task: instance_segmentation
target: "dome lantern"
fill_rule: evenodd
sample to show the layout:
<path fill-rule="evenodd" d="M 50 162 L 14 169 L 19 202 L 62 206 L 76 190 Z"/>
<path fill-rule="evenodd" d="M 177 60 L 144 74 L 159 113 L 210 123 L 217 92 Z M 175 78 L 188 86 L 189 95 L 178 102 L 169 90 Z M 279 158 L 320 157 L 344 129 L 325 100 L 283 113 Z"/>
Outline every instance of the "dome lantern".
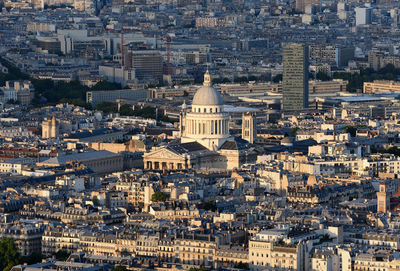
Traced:
<path fill-rule="evenodd" d="M 208 69 L 204 75 L 204 79 L 203 86 L 198 89 L 193 98 L 192 105 L 195 106 L 223 106 L 223 100 L 220 94 L 217 89 L 215 89 L 212 85 L 211 78 Z"/>
<path fill-rule="evenodd" d="M 208 70 L 207 68 L 206 74 L 205 72 L 204 77 L 203 86 L 207 87 L 211 87 L 211 78 Z"/>

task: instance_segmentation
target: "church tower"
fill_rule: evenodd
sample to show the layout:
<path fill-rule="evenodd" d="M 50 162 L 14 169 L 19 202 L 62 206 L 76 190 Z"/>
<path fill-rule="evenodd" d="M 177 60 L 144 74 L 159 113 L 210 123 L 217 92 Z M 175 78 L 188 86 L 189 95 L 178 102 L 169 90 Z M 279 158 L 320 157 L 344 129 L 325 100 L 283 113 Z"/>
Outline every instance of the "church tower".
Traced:
<path fill-rule="evenodd" d="M 257 134 L 256 123 L 256 119 L 255 114 L 251 112 L 246 112 L 248 113 L 243 113 L 242 118 L 242 139 L 246 140 L 250 143 L 253 144 L 256 138 Z"/>
<path fill-rule="evenodd" d="M 377 212 L 384 213 L 386 213 L 390 208 L 390 199 L 388 189 L 388 184 L 383 182 L 382 181 L 379 185 L 379 192 L 377 192 Z"/>
<path fill-rule="evenodd" d="M 42 124 L 42 138 L 57 138 L 59 134 L 59 124 L 56 119 L 54 115 L 52 118 L 53 119 L 43 121 Z"/>

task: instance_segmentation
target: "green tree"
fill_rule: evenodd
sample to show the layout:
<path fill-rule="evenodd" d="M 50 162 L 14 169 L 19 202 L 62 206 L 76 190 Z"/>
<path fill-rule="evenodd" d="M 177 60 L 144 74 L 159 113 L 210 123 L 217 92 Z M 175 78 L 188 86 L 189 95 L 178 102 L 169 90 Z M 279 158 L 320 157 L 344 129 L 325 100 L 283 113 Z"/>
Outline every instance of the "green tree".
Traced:
<path fill-rule="evenodd" d="M 238 77 L 234 79 L 234 82 L 237 83 L 242 83 L 247 82 L 249 81 L 248 77 L 244 76 L 240 77 Z"/>
<path fill-rule="evenodd" d="M 147 118 L 156 119 L 156 109 L 152 107 L 148 106 L 146 106 L 142 108 L 135 108 L 133 115 L 140 117 Z"/>
<path fill-rule="evenodd" d="M 274 83 L 278 83 L 282 81 L 283 77 L 283 75 L 281 74 L 277 74 L 279 75 L 274 76 L 272 80 Z"/>
<path fill-rule="evenodd" d="M 118 90 L 122 89 L 122 88 L 121 84 L 117 83 L 113 83 L 103 80 L 104 81 L 100 81 L 91 88 L 91 90 Z"/>
<path fill-rule="evenodd" d="M 2 238 L 0 241 L 0 269 L 4 271 L 9 271 L 14 266 L 19 264 L 21 260 L 21 257 L 19 253 L 16 245 L 13 239 L 11 238 Z"/>
<path fill-rule="evenodd" d="M 98 110 L 102 111 L 106 113 L 116 113 L 118 110 L 117 104 L 116 103 L 108 102 L 100 102 L 102 103 L 98 103 L 95 107 L 96 110 Z"/>
<path fill-rule="evenodd" d="M 299 127 L 294 127 L 291 129 L 290 136 L 294 137 L 295 135 L 296 137 L 297 132 L 299 129 Z"/>
<path fill-rule="evenodd" d="M 248 81 L 257 81 L 260 79 L 256 76 L 252 75 L 248 77 Z"/>
<path fill-rule="evenodd" d="M 43 255 L 39 252 L 33 252 L 31 255 L 22 257 L 22 258 L 21 262 L 24 263 L 31 264 L 35 264 L 41 262 L 42 258 L 43 260 Z"/>
<path fill-rule="evenodd" d="M 349 81 L 347 87 L 347 91 L 352 92 L 363 89 L 364 82 L 370 82 L 374 80 L 393 80 L 400 75 L 400 69 L 396 68 L 391 64 L 389 64 L 375 72 L 372 68 L 361 69 L 359 73 L 335 72 L 333 76 L 334 78 L 341 79 Z"/>
<path fill-rule="evenodd" d="M 249 270 L 249 266 L 248 263 L 243 263 L 241 260 L 239 263 L 235 263 L 234 265 L 234 269 L 235 268 L 247 270 Z"/>
<path fill-rule="evenodd" d="M 65 56 L 65 55 L 61 50 L 57 50 L 53 52 L 59 56 Z"/>
<path fill-rule="evenodd" d="M 180 85 L 189 85 L 192 83 L 188 80 L 184 80 L 180 82 Z"/>
<path fill-rule="evenodd" d="M 343 129 L 348 133 L 352 136 L 350 137 L 354 137 L 356 136 L 357 128 L 353 126 L 348 125 L 348 126 L 343 127 L 342 129 Z"/>
<path fill-rule="evenodd" d="M 323 72 L 318 72 L 316 75 L 316 79 L 319 80 L 324 81 L 328 81 L 332 79 L 325 73 Z"/>
<path fill-rule="evenodd" d="M 127 271 L 127 270 L 126 266 L 120 265 L 116 265 L 114 269 L 112 270 L 115 271 Z"/>
<path fill-rule="evenodd" d="M 60 250 L 56 252 L 54 256 L 55 256 L 57 260 L 61 261 L 65 261 L 69 258 L 70 254 L 68 251 L 64 250 Z"/>
<path fill-rule="evenodd" d="M 177 121 L 175 120 L 170 118 L 166 115 L 164 115 L 159 119 L 164 122 L 174 123 Z"/>
<path fill-rule="evenodd" d="M 58 102 L 63 103 L 74 104 L 72 105 L 83 107 L 90 110 L 92 108 L 91 104 L 87 103 L 86 102 L 86 101 L 80 98 L 70 99 L 72 98 L 63 98 Z"/>
<path fill-rule="evenodd" d="M 154 202 L 164 202 L 168 199 L 168 195 L 167 194 L 160 191 L 155 192 L 152 196 L 151 199 Z"/>
<path fill-rule="evenodd" d="M 333 237 L 332 239 L 328 234 L 323 234 L 325 235 L 321 236 L 320 241 L 321 243 L 325 242 L 329 242 L 332 241 Z"/>
<path fill-rule="evenodd" d="M 194 268 L 196 267 L 192 267 L 188 270 L 191 271 L 208 271 L 210 270 L 204 267 L 198 267 Z"/>
<path fill-rule="evenodd" d="M 96 197 L 98 196 L 93 196 L 92 201 L 95 206 L 100 206 L 100 202 L 98 198 Z"/>
<path fill-rule="evenodd" d="M 11 104 L 16 105 L 14 104 L 19 104 L 19 101 L 17 100 L 9 99 L 11 100 L 7 101 L 7 104 Z"/>
<path fill-rule="evenodd" d="M 207 201 L 204 205 L 204 209 L 208 211 L 210 210 L 214 212 L 217 210 L 217 207 L 215 202 L 211 201 Z"/>
<path fill-rule="evenodd" d="M 383 153 L 388 153 L 392 154 L 396 156 L 400 156 L 400 149 L 398 147 L 392 146 L 394 147 L 391 147 L 385 150 L 379 151 Z"/>
<path fill-rule="evenodd" d="M 121 104 L 120 111 L 120 115 L 127 116 L 134 116 L 135 114 L 135 113 L 131 106 L 127 104 L 123 104 L 122 106 Z"/>

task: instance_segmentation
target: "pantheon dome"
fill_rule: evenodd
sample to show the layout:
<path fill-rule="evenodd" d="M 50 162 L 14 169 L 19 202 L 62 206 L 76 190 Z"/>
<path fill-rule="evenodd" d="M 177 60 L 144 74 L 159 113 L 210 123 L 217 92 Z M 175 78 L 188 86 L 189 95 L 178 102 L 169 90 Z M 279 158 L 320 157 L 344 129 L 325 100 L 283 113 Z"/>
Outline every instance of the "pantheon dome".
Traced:
<path fill-rule="evenodd" d="M 211 78 L 209 72 L 207 71 L 204 76 L 204 81 L 203 86 L 199 88 L 194 96 L 192 103 L 192 108 L 191 112 L 183 112 L 180 123 L 181 127 L 182 142 L 187 142 L 196 141 L 211 150 L 217 149 L 230 137 L 229 132 L 229 119 L 230 117 L 228 113 L 224 112 L 223 100 L 218 90 L 213 87 L 211 83 Z"/>
<path fill-rule="evenodd" d="M 208 70 L 204 76 L 204 81 L 203 86 L 198 89 L 194 96 L 192 103 L 193 106 L 222 106 L 223 104 L 223 100 L 220 94 L 211 84 L 211 79 L 209 74 Z"/>
<path fill-rule="evenodd" d="M 253 150 L 249 150 L 248 141 L 230 135 L 229 130 L 229 123 L 230 117 L 229 112 L 225 112 L 223 100 L 217 89 L 212 86 L 209 72 L 204 73 L 204 81 L 203 86 L 199 87 L 193 98 L 191 109 L 184 101 L 180 115 L 180 121 L 179 125 L 180 137 L 180 141 L 172 141 L 167 145 L 153 150 L 143 156 L 144 164 L 147 169 L 183 169 L 222 170 L 240 168 L 243 164 L 257 161 L 257 153 Z M 255 124 L 255 120 L 251 119 L 246 120 Z"/>

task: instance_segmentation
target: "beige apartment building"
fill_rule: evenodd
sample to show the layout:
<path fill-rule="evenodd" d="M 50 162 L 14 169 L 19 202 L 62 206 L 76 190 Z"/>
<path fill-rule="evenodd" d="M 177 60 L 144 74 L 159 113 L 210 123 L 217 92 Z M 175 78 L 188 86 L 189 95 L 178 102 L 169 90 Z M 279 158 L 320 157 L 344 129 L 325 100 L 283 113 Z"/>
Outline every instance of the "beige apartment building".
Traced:
<path fill-rule="evenodd" d="M 138 236 L 136 242 L 136 255 L 142 256 L 157 257 L 158 257 L 159 242 L 159 238 L 160 239 L 158 234 L 150 235 L 152 234 L 144 234 Z"/>
<path fill-rule="evenodd" d="M 374 270 L 387 271 L 396 271 L 400 270 L 400 259 L 395 259 L 390 255 L 387 253 L 382 252 L 384 253 L 370 254 L 361 254 L 356 257 L 354 263 L 354 271 Z"/>
<path fill-rule="evenodd" d="M 372 82 L 364 82 L 363 88 L 363 92 L 366 93 L 370 93 L 389 92 L 400 92 L 400 82 L 390 81 L 378 80 L 376 80 Z"/>
<path fill-rule="evenodd" d="M 119 191 L 124 191 L 128 193 L 127 199 L 127 203 L 132 206 L 147 205 L 151 203 L 151 197 L 154 192 L 152 185 L 148 184 L 145 183 L 145 182 L 129 180 L 125 180 L 121 181 L 121 180 L 117 182 L 116 186 L 116 190 Z"/>
<path fill-rule="evenodd" d="M 76 229 L 70 229 L 59 226 L 54 228 L 49 228 L 45 230 L 42 236 L 42 255 L 52 255 L 61 250 L 66 251 L 70 253 L 76 252 L 79 246 L 80 236 L 82 232 Z"/>
<path fill-rule="evenodd" d="M 264 240 L 260 239 L 254 239 L 249 241 L 249 262 L 250 270 L 256 271 L 265 270 L 269 270 L 272 268 L 277 268 L 280 270 L 303 270 L 307 270 L 308 262 L 307 263 L 308 258 L 305 250 L 306 246 L 304 243 L 300 243 L 297 245 L 290 245 L 273 241 Z"/>
<path fill-rule="evenodd" d="M 158 246 L 158 257 L 161 259 L 166 262 L 174 262 L 175 260 L 175 242 L 174 242 L 173 238 L 166 238 L 160 240 Z"/>
<path fill-rule="evenodd" d="M 233 263 L 248 263 L 249 261 L 249 256 L 248 258 L 249 253 L 248 248 L 242 247 L 244 246 L 221 245 L 216 248 L 214 258 L 214 265 L 218 266 L 218 267 L 226 265 L 230 266 Z"/>
<path fill-rule="evenodd" d="M 182 202 L 167 202 L 163 205 L 155 204 L 150 206 L 150 208 L 149 213 L 155 216 L 156 219 L 165 219 L 174 220 L 191 219 L 195 218 L 200 217 L 200 214 L 198 208 L 192 206 L 188 206 Z"/>
<path fill-rule="evenodd" d="M 37 226 L 33 224 L 27 224 L 12 223 L 8 224 L 0 224 L 0 238 L 10 238 L 14 239 L 17 249 L 21 256 L 28 256 L 35 252 L 40 252 L 41 248 L 41 237 L 44 230 L 42 226 Z"/>
<path fill-rule="evenodd" d="M 213 262 L 213 257 L 215 253 L 216 244 L 215 241 L 215 236 L 209 235 L 192 234 L 192 236 L 186 235 L 180 236 L 176 239 L 175 244 L 175 256 L 180 262 L 182 264 L 202 265 L 206 267 L 211 267 Z"/>
<path fill-rule="evenodd" d="M 136 249 L 136 239 L 133 235 L 115 234 L 103 234 L 99 235 L 91 233 L 87 233 L 81 235 L 80 239 L 79 250 L 89 254 L 95 255 L 110 256 L 116 256 L 135 255 Z"/>

